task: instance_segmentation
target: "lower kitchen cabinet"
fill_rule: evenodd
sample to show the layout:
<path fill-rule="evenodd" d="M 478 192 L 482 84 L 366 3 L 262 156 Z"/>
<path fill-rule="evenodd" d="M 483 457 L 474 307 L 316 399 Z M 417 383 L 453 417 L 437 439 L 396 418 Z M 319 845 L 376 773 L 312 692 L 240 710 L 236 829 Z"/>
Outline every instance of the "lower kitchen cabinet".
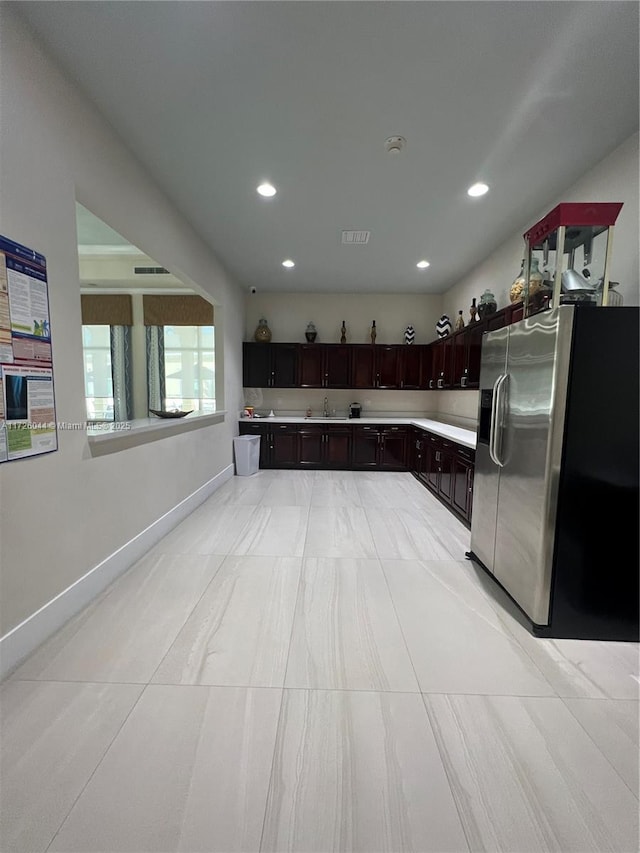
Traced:
<path fill-rule="evenodd" d="M 351 459 L 352 429 L 347 426 L 321 426 L 311 425 L 300 428 L 298 434 L 298 465 L 303 468 L 350 469 Z"/>
<path fill-rule="evenodd" d="M 406 427 L 394 426 L 365 425 L 354 428 L 352 463 L 354 469 L 372 469 L 402 471 L 407 469 L 407 436 L 408 432 Z"/>
<path fill-rule="evenodd" d="M 471 516 L 474 466 L 474 452 L 458 446 L 457 452 L 453 460 L 453 467 L 452 471 L 453 477 L 452 504 L 454 510 L 470 522 Z"/>
<path fill-rule="evenodd" d="M 421 436 L 416 437 L 416 448 L 414 452 L 412 473 L 448 507 L 463 519 L 466 523 L 470 523 L 472 506 L 473 472 L 475 451 L 442 438 L 431 433 L 423 432 Z"/>

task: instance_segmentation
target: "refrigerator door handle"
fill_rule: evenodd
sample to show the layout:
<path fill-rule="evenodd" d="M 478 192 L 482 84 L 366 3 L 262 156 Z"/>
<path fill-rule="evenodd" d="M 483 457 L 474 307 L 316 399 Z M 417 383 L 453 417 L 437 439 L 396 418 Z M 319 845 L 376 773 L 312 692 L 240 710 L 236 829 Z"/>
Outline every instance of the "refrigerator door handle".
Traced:
<path fill-rule="evenodd" d="M 495 438 L 497 423 L 497 410 L 498 388 L 501 381 L 504 375 L 502 373 L 496 380 L 494 384 L 491 403 L 491 415 L 489 431 L 489 443 L 488 448 L 490 457 L 494 464 L 499 466 L 500 463 L 495 453 Z"/>
<path fill-rule="evenodd" d="M 499 447 L 502 452 L 502 444 L 504 413 L 504 399 L 503 390 L 509 377 L 507 374 L 500 376 L 497 381 L 494 392 L 494 397 L 496 397 L 495 416 L 495 425 L 493 433 L 493 450 L 495 463 L 501 468 L 505 467 L 505 463 L 500 457 L 497 447 L 497 437 L 500 437 Z"/>

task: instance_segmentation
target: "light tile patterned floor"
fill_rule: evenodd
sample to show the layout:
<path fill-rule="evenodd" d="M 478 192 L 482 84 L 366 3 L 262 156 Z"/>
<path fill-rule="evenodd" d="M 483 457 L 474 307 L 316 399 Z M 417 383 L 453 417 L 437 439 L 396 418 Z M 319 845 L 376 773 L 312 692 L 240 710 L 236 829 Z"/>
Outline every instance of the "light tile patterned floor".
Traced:
<path fill-rule="evenodd" d="M 1 853 L 131 853 L 263 851 L 393 853 L 503 851 L 507 853 L 637 851 L 638 845 L 638 646 L 629 644 L 534 639 L 506 595 L 464 558 L 470 533 L 407 473 L 266 472 L 227 483 L 89 607 L 36 652 L 1 687 L 0 842 Z"/>

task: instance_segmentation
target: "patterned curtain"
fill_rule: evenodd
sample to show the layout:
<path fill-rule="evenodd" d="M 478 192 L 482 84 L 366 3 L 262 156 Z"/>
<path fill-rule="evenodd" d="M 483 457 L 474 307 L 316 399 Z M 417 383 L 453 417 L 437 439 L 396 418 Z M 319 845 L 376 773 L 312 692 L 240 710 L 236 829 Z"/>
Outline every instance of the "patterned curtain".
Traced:
<path fill-rule="evenodd" d="M 160 326 L 151 326 L 146 327 L 147 380 L 148 394 L 148 405 L 150 409 L 163 410 L 165 406 L 165 398 L 166 394 L 165 385 L 164 333 L 164 328 Z"/>
<path fill-rule="evenodd" d="M 133 372 L 131 353 L 131 327 L 123 325 L 111 325 L 110 330 L 110 341 L 112 368 L 114 407 L 114 422 L 123 422 L 131 419 L 133 410 L 132 396 Z"/>

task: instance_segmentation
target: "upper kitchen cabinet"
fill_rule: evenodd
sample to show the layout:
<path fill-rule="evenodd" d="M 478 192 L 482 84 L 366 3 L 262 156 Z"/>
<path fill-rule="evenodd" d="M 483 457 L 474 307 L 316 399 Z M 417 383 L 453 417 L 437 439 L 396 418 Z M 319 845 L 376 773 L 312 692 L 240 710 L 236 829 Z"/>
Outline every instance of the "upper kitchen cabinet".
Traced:
<path fill-rule="evenodd" d="M 427 384 L 428 389 L 434 389 L 445 390 L 451 388 L 453 383 L 453 367 L 454 345 L 457 336 L 449 336 L 438 341 L 431 345 L 431 354 L 432 358 L 429 382 Z"/>
<path fill-rule="evenodd" d="M 298 355 L 299 345 L 294 343 L 260 343 L 244 342 L 243 347 L 243 387 L 270 388 L 289 388 L 298 387 Z"/>
<path fill-rule="evenodd" d="M 400 380 L 400 388 L 406 390 L 416 390 L 428 387 L 428 382 L 431 376 L 431 347 L 418 345 L 404 345 L 400 350 L 399 356 L 400 362 L 399 372 Z"/>
<path fill-rule="evenodd" d="M 329 344 L 302 344 L 299 349 L 299 387 L 312 388 L 351 388 L 351 353 L 352 349 L 351 345 Z"/>
<path fill-rule="evenodd" d="M 352 345 L 352 370 L 353 388 L 396 389 L 400 387 L 400 355 L 403 347 L 391 345 Z"/>
<path fill-rule="evenodd" d="M 487 328 L 485 321 L 480 321 L 469 325 L 464 331 L 456 334 L 453 338 L 453 354 L 452 387 L 456 389 L 472 388 L 479 388 L 479 383 L 482 337 Z"/>

